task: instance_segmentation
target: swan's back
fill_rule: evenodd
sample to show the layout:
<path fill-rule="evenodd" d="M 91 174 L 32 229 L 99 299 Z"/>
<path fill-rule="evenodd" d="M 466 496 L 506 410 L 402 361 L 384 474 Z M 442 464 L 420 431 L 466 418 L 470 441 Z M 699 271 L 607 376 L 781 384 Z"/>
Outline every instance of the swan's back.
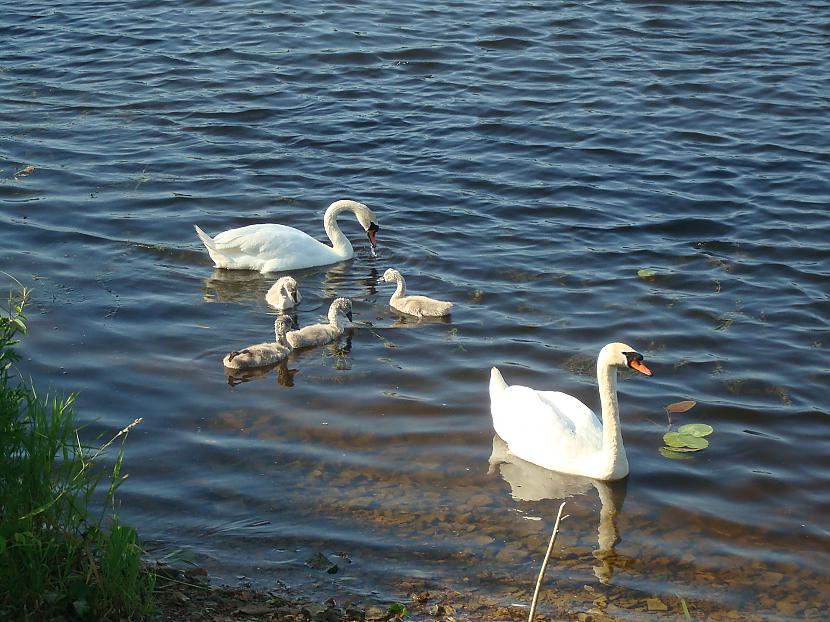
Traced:
<path fill-rule="evenodd" d="M 495 430 L 506 443 L 513 454 L 528 461 L 552 470 L 571 472 L 584 459 L 589 459 L 602 449 L 602 426 L 592 411 L 579 400 L 562 392 L 540 391 L 518 385 L 507 386 L 496 369 L 491 375 L 490 391 L 491 397 L 491 411 Z"/>
<path fill-rule="evenodd" d="M 266 366 L 278 363 L 285 358 L 290 353 L 290 349 L 277 343 L 262 343 L 249 346 L 239 351 L 232 352 L 225 356 L 222 363 L 229 369 L 246 369 Z"/>
<path fill-rule="evenodd" d="M 332 263 L 349 258 L 338 255 L 333 248 L 326 245 L 297 229 L 279 224 L 266 223 L 250 225 L 225 231 L 219 234 L 209 242 L 199 234 L 217 268 L 246 269 L 268 272 L 291 270 Z"/>
<path fill-rule="evenodd" d="M 390 300 L 390 305 L 397 310 L 419 317 L 439 317 L 447 315 L 451 312 L 453 303 L 449 302 L 441 301 L 420 295 L 412 295 L 410 296 L 405 296 Z"/>
<path fill-rule="evenodd" d="M 329 324 L 317 324 L 304 327 L 298 330 L 287 332 L 286 339 L 292 348 L 298 348 L 324 345 L 332 341 L 336 340 L 341 333 L 336 326 Z"/>

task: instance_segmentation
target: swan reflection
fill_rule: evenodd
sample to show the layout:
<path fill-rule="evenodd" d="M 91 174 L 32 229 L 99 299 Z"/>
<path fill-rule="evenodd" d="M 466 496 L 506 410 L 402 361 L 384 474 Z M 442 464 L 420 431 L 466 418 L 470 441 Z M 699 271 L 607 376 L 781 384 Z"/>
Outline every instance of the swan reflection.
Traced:
<path fill-rule="evenodd" d="M 620 540 L 617 525 L 617 517 L 622 508 L 626 493 L 627 479 L 608 482 L 548 470 L 517 457 L 510 452 L 504 440 L 494 434 L 492 451 L 489 461 L 488 475 L 499 472 L 502 478 L 510 485 L 512 499 L 520 501 L 539 501 L 545 499 L 564 499 L 587 493 L 592 487 L 596 489 L 600 500 L 600 513 L 598 529 L 598 547 L 592 554 L 601 564 L 593 567 L 594 574 L 601 583 L 608 583 L 612 580 L 614 564 L 617 558 L 614 547 Z"/>
<path fill-rule="evenodd" d="M 274 365 L 256 368 L 244 369 L 232 369 L 225 367 L 224 370 L 229 385 L 233 387 L 243 383 L 249 382 L 267 377 L 273 371 L 275 372 L 277 383 L 282 386 L 289 387 L 294 387 L 294 376 L 298 373 L 299 369 L 292 369 L 288 367 L 288 360 L 284 360 Z"/>

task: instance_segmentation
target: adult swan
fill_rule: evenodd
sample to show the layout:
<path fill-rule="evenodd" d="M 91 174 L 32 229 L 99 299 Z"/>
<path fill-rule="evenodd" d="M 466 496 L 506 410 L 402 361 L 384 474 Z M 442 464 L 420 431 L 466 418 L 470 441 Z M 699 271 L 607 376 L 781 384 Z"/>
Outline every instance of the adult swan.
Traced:
<path fill-rule="evenodd" d="M 343 211 L 352 211 L 365 231 L 374 250 L 376 243 L 376 235 L 379 228 L 377 218 L 370 208 L 362 203 L 350 200 L 338 200 L 328 207 L 323 218 L 323 226 L 333 246 L 325 245 L 300 230 L 280 224 L 258 224 L 227 230 L 212 238 L 196 225 L 195 230 L 207 249 L 216 266 L 220 268 L 257 270 L 263 273 L 299 269 L 330 264 L 349 259 L 354 255 L 353 247 L 337 224 L 337 218 Z"/>
<path fill-rule="evenodd" d="M 629 467 L 620 429 L 616 381 L 617 376 L 616 367 L 628 367 L 648 376 L 653 375 L 643 360 L 643 356 L 627 345 L 620 343 L 610 343 L 602 348 L 597 359 L 597 374 L 602 412 L 602 424 L 590 409 L 576 398 L 560 392 L 538 391 L 522 386 L 508 386 L 497 368 L 492 367 L 490 385 L 491 409 L 495 431 L 506 442 L 511 453 L 527 461 L 554 471 L 580 475 L 599 480 L 618 480 L 628 475 Z"/>

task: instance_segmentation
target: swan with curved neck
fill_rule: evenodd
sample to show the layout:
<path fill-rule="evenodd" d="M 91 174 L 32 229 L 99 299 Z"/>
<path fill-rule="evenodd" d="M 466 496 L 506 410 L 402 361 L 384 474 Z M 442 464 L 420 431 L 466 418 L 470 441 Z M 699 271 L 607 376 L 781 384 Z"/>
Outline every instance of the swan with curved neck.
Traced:
<path fill-rule="evenodd" d="M 323 218 L 323 226 L 332 245 L 323 244 L 300 230 L 280 224 L 258 224 L 227 230 L 212 238 L 196 225 L 193 226 L 217 268 L 258 270 L 263 273 L 299 269 L 330 264 L 349 259 L 354 255 L 353 247 L 337 223 L 338 216 L 346 211 L 351 211 L 366 232 L 372 248 L 376 248 L 376 236 L 379 229 L 378 220 L 373 211 L 365 204 L 350 200 L 340 200 L 332 203 L 327 209 Z"/>
<path fill-rule="evenodd" d="M 508 386 L 497 368 L 492 367 L 490 383 L 491 412 L 495 429 L 514 455 L 550 470 L 580 475 L 600 480 L 618 480 L 628 475 L 629 467 L 620 427 L 617 394 L 617 367 L 627 367 L 649 376 L 653 374 L 643 361 L 643 356 L 629 346 L 621 343 L 611 343 L 602 348 L 597 359 L 597 371 L 602 417 L 602 423 L 589 408 L 576 398 L 560 392 L 538 391 L 520 385 Z"/>
<path fill-rule="evenodd" d="M 406 283 L 404 278 L 398 270 L 389 267 L 384 273 L 382 279 L 386 282 L 396 282 L 396 289 L 388 304 L 399 311 L 419 317 L 440 317 L 450 314 L 453 303 L 433 299 L 425 296 L 415 295 L 406 296 Z"/>
<path fill-rule="evenodd" d="M 345 330 L 346 325 L 344 319 L 352 320 L 352 308 L 351 301 L 346 298 L 337 298 L 331 303 L 328 313 L 328 323 L 305 326 L 298 330 L 289 331 L 286 335 L 286 339 L 292 348 L 298 348 L 323 345 L 337 339 Z"/>
<path fill-rule="evenodd" d="M 266 301 L 270 306 L 280 310 L 284 310 L 292 308 L 298 304 L 302 298 L 299 292 L 297 282 L 292 276 L 283 276 L 276 281 L 271 287 L 266 294 Z"/>
<path fill-rule="evenodd" d="M 247 369 L 267 366 L 277 363 L 286 358 L 291 351 L 291 347 L 286 340 L 286 335 L 291 325 L 291 319 L 286 316 L 276 318 L 274 326 L 276 341 L 257 344 L 249 346 L 239 351 L 233 351 L 224 357 L 223 364 L 230 369 Z"/>

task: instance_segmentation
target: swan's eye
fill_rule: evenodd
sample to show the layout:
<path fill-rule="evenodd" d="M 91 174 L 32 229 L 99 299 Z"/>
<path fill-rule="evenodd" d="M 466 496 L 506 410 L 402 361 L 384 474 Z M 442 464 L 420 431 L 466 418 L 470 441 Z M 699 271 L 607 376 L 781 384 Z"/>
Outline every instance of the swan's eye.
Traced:
<path fill-rule="evenodd" d="M 627 359 L 627 366 L 647 376 L 652 376 L 653 372 L 647 367 L 641 354 L 637 352 L 623 352 Z"/>
<path fill-rule="evenodd" d="M 376 232 L 379 231 L 379 226 L 377 223 L 373 222 L 369 225 L 368 231 L 372 231 Z"/>
<path fill-rule="evenodd" d="M 636 352 L 622 352 L 626 357 L 628 366 L 633 361 L 637 361 L 639 362 L 643 361 L 643 357 L 640 353 Z"/>

